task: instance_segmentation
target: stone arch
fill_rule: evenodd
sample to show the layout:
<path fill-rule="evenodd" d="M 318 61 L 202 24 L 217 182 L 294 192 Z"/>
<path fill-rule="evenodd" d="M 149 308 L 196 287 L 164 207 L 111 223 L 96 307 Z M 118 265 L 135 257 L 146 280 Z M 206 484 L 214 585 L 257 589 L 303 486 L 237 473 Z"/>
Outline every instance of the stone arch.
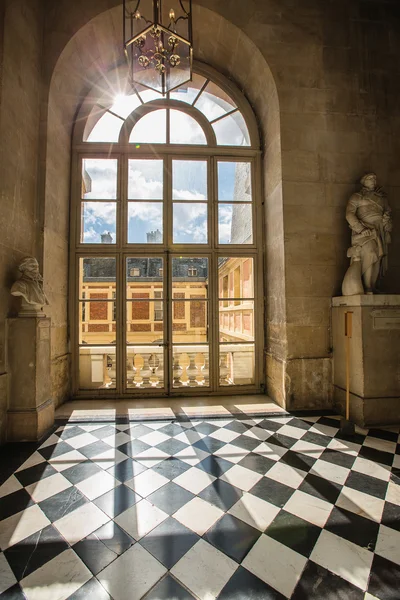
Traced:
<path fill-rule="evenodd" d="M 49 83 L 43 114 L 41 160 L 44 169 L 40 188 L 44 198 L 41 217 L 42 233 L 37 245 L 43 261 L 43 271 L 51 305 L 48 313 L 52 318 L 52 389 L 55 402 L 60 403 L 68 396 L 69 368 L 68 329 L 68 261 L 71 137 L 75 118 L 81 103 L 95 83 L 107 78 L 107 73 L 124 61 L 121 46 L 122 32 L 121 5 L 102 11 L 102 3 L 91 3 L 92 11 L 79 16 L 80 21 L 75 33 L 69 38 L 49 39 L 49 45 L 54 44 L 46 66 Z M 258 48 L 242 30 L 220 15 L 196 3 L 194 9 L 194 46 L 197 59 L 208 64 L 236 83 L 251 104 L 256 115 L 263 142 L 263 178 L 265 217 L 265 265 L 267 273 L 265 295 L 267 299 L 267 354 L 276 358 L 275 365 L 283 365 L 286 346 L 285 321 L 285 296 L 280 118 L 277 89 L 269 66 Z M 267 378 L 267 389 L 280 403 L 284 403 L 283 368 L 282 372 Z M 51 9 L 62 14 L 61 6 Z M 72 8 L 67 17 L 73 19 Z"/>

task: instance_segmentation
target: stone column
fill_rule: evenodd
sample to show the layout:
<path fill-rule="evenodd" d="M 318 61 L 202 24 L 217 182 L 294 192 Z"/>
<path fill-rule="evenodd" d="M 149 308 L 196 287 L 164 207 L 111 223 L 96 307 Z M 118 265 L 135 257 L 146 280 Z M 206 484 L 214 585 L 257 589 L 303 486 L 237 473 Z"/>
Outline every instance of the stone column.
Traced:
<path fill-rule="evenodd" d="M 377 424 L 385 424 L 398 423 L 400 418 L 400 295 L 353 295 L 333 298 L 332 317 L 334 374 L 334 406 L 343 415 L 345 408 L 346 369 L 344 317 L 346 311 L 352 312 L 352 336 L 350 340 L 350 419 L 362 427 Z"/>
<path fill-rule="evenodd" d="M 9 372 L 9 403 L 7 415 L 7 441 L 38 441 L 54 423 L 54 405 L 51 396 L 51 353 L 50 342 L 51 320 L 46 317 L 19 317 L 7 319 L 8 366 Z"/>

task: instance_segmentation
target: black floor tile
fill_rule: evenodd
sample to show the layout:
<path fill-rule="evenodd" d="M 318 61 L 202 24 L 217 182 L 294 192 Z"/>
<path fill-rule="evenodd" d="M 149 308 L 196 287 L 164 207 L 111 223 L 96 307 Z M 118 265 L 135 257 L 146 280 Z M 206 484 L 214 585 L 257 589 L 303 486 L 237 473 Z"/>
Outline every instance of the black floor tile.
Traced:
<path fill-rule="evenodd" d="M 247 468 L 259 474 L 264 475 L 276 464 L 276 462 L 264 456 L 254 453 L 250 453 L 238 462 L 239 465 L 243 467 Z"/>
<path fill-rule="evenodd" d="M 123 484 L 121 484 L 93 501 L 101 510 L 111 518 L 114 518 L 141 500 L 140 496 L 132 490 Z"/>
<path fill-rule="evenodd" d="M 100 454 L 110 450 L 110 446 L 102 441 L 100 440 L 98 441 L 83 447 L 79 448 L 79 452 L 88 458 L 92 458 Z"/>
<path fill-rule="evenodd" d="M 322 530 L 318 527 L 284 510 L 281 510 L 266 530 L 265 534 L 306 557 L 309 557 Z"/>
<path fill-rule="evenodd" d="M 298 488 L 299 490 L 331 503 L 334 504 L 339 496 L 342 489 L 341 485 L 327 480 L 315 475 L 309 473 Z"/>
<path fill-rule="evenodd" d="M 139 440 L 136 439 L 131 441 L 123 443 L 122 445 L 118 446 L 118 450 L 123 453 L 132 458 L 135 458 L 139 454 L 144 451 L 150 448 L 151 446 Z"/>
<path fill-rule="evenodd" d="M 261 535 L 260 531 L 252 527 L 234 516 L 226 513 L 222 518 L 217 521 L 207 532 L 203 537 L 210 543 L 227 555 L 240 563 L 248 553 Z"/>
<path fill-rule="evenodd" d="M 149 594 L 145 596 L 144 600 L 195 600 L 195 598 L 174 579 L 169 574 L 159 582 L 156 585 L 149 593 Z"/>
<path fill-rule="evenodd" d="M 12 493 L 0 498 L 0 521 L 5 519 L 25 509 L 34 503 L 29 493 L 25 489 L 21 489 Z"/>
<path fill-rule="evenodd" d="M 225 586 L 219 595 L 217 600 L 286 600 L 286 597 L 284 596 L 244 568 L 240 565 L 239 567 Z"/>
<path fill-rule="evenodd" d="M 224 481 L 217 479 L 198 494 L 199 497 L 226 512 L 242 497 L 243 493 L 240 489 Z"/>
<path fill-rule="evenodd" d="M 193 443 L 193 448 L 197 448 L 207 452 L 211 454 L 216 452 L 226 445 L 226 443 L 216 439 L 206 436 L 206 437 Z"/>
<path fill-rule="evenodd" d="M 95 536 L 92 534 L 75 544 L 72 548 L 85 564 L 91 572 L 95 575 L 101 571 L 117 558 L 118 556 L 114 551 L 110 549 L 101 541 Z"/>
<path fill-rule="evenodd" d="M 136 439 L 154 431 L 153 429 L 143 424 L 136 424 L 138 425 L 133 425 L 125 432 L 133 438 Z"/>
<path fill-rule="evenodd" d="M 370 495 L 381 499 L 385 499 L 388 483 L 380 479 L 360 473 L 353 471 L 349 473 L 349 475 L 345 483 L 346 486 L 352 488 Z"/>
<path fill-rule="evenodd" d="M 250 425 L 242 422 L 238 420 L 234 420 L 228 424 L 223 427 L 223 429 L 227 429 L 227 430 L 242 434 L 243 433 L 250 429 L 254 425 Z"/>
<path fill-rule="evenodd" d="M 33 572 L 58 555 L 69 547 L 66 541 L 52 525 L 50 525 L 40 531 L 35 533 L 7 549 L 4 553 L 18 581 L 19 581 Z"/>
<path fill-rule="evenodd" d="M 86 433 L 86 431 L 80 427 L 78 426 L 75 426 L 71 427 L 67 427 L 65 428 L 61 431 L 55 433 L 61 438 L 59 439 L 65 440 L 64 441 L 82 434 Z"/>
<path fill-rule="evenodd" d="M 266 477 L 262 477 L 249 492 L 254 495 L 279 507 L 283 507 L 293 494 L 295 490 L 283 484 Z"/>
<path fill-rule="evenodd" d="M 167 453 L 168 454 L 173 455 L 188 447 L 190 443 L 185 443 L 179 440 L 171 438 L 164 441 L 157 445 L 157 448 Z"/>
<path fill-rule="evenodd" d="M 293 426 L 306 431 L 310 429 L 310 427 L 312 427 L 314 423 L 302 420 L 301 418 L 294 417 L 294 418 L 286 423 L 286 425 L 288 425 Z"/>
<path fill-rule="evenodd" d="M 181 559 L 199 539 L 199 536 L 172 517 L 171 516 L 140 540 L 140 544 L 162 563 L 166 567 L 170 569 Z"/>
<path fill-rule="evenodd" d="M 102 469 L 94 463 L 90 461 L 86 461 L 75 465 L 66 469 L 62 472 L 63 476 L 67 478 L 74 485 L 92 476 L 93 475 L 102 471 Z"/>
<path fill-rule="evenodd" d="M 157 430 L 160 432 L 170 436 L 176 436 L 183 432 L 184 432 L 184 428 L 180 425 L 176 423 L 168 423 L 163 427 Z"/>
<path fill-rule="evenodd" d="M 51 458 L 55 458 L 72 451 L 74 448 L 66 442 L 62 441 L 56 444 L 42 448 L 37 450 L 47 461 Z"/>
<path fill-rule="evenodd" d="M 92 578 L 80 588 L 70 596 L 69 595 L 68 600 L 113 600 L 96 578 Z"/>
<path fill-rule="evenodd" d="M 232 463 L 218 456 L 210 455 L 197 464 L 196 467 L 218 478 L 231 468 L 234 467 Z"/>
<path fill-rule="evenodd" d="M 177 458 L 171 457 L 167 458 L 160 463 L 151 469 L 156 472 L 171 480 L 174 479 L 191 468 L 188 464 L 184 462 Z"/>
<path fill-rule="evenodd" d="M 338 420 L 327 417 L 322 417 L 318 419 L 317 423 L 319 424 L 328 426 L 334 428 L 339 429 L 340 424 Z"/>
<path fill-rule="evenodd" d="M 389 502 L 385 502 L 382 519 L 381 522 L 386 526 L 396 530 L 400 532 L 400 507 L 396 505 Z"/>
<path fill-rule="evenodd" d="M 260 443 L 259 439 L 255 439 L 247 436 L 241 435 L 240 436 L 230 442 L 233 445 L 242 449 L 252 451 L 260 445 Z"/>
<path fill-rule="evenodd" d="M 171 516 L 173 514 L 192 499 L 195 496 L 190 492 L 173 482 L 170 482 L 159 489 L 148 496 L 147 500 Z"/>
<path fill-rule="evenodd" d="M 398 433 L 392 432 L 387 430 L 371 428 L 368 433 L 368 438 L 369 436 L 397 443 L 398 439 Z"/>
<path fill-rule="evenodd" d="M 280 462 L 305 472 L 308 472 L 315 463 L 316 459 L 309 455 L 300 453 L 291 450 L 287 450 L 289 451 L 280 459 Z"/>
<path fill-rule="evenodd" d="M 100 440 L 111 436 L 115 436 L 119 433 L 120 433 L 118 429 L 116 429 L 116 427 L 111 425 L 107 425 L 107 426 L 91 431 L 90 434 Z"/>
<path fill-rule="evenodd" d="M 193 429 L 207 436 L 212 433 L 216 431 L 219 427 L 212 424 L 206 422 L 202 422 L 202 423 L 196 425 Z"/>
<path fill-rule="evenodd" d="M 369 584 L 367 591 L 381 600 L 399 600 L 400 596 L 399 590 L 400 588 L 400 566 L 382 557 L 375 555 L 373 560 Z"/>
<path fill-rule="evenodd" d="M 129 458 L 109 468 L 107 471 L 109 473 L 120 482 L 125 482 L 129 480 L 138 475 L 147 469 L 146 467 L 141 464 L 141 463 L 130 458 Z"/>
<path fill-rule="evenodd" d="M 98 539 L 109 549 L 118 555 L 123 554 L 129 547 L 135 543 L 135 540 L 126 532 L 113 521 L 110 521 L 95 531 L 91 534 Z"/>
<path fill-rule="evenodd" d="M 379 524 L 371 520 L 346 510 L 336 507 L 334 507 L 325 526 L 325 529 L 362 547 L 374 550 L 379 530 Z"/>
<path fill-rule="evenodd" d="M 350 583 L 326 569 L 309 560 L 290 600 L 364 600 L 364 592 Z"/>
<path fill-rule="evenodd" d="M 324 460 L 327 462 L 350 469 L 351 469 L 357 457 L 350 454 L 327 448 L 321 455 L 320 459 Z"/>
<path fill-rule="evenodd" d="M 374 462 L 389 466 L 392 466 L 394 455 L 390 453 L 378 450 L 374 448 L 366 447 L 368 446 L 364 446 L 360 449 L 359 456 L 371 460 Z"/>
<path fill-rule="evenodd" d="M 315 444 L 321 446 L 326 447 L 330 443 L 332 438 L 328 436 L 326 436 L 320 433 L 317 433 L 313 431 L 308 431 L 301 439 L 307 442 Z"/>
<path fill-rule="evenodd" d="M 290 449 L 294 444 L 298 442 L 298 438 L 293 438 L 289 436 L 278 433 L 280 432 L 275 432 L 269 439 L 268 437 L 267 443 L 270 444 L 274 444 L 278 446 L 279 447 Z"/>
<path fill-rule="evenodd" d="M 27 486 L 38 481 L 57 473 L 57 472 L 51 465 L 46 462 L 44 462 L 34 466 L 15 473 L 15 476 L 23 486 Z"/>
<path fill-rule="evenodd" d="M 259 427 L 267 430 L 268 431 L 275 432 L 282 428 L 284 424 L 280 422 L 275 421 L 272 419 L 265 419 L 256 425 Z"/>
<path fill-rule="evenodd" d="M 18 583 L 13 586 L 7 589 L 7 590 L 0 594 L 0 600 L 26 600 L 26 596 L 23 593 L 21 588 L 19 584 Z"/>
<path fill-rule="evenodd" d="M 53 522 L 61 518 L 67 514 L 75 510 L 88 502 L 87 498 L 76 488 L 73 486 L 39 503 L 39 506 L 49 520 Z"/>

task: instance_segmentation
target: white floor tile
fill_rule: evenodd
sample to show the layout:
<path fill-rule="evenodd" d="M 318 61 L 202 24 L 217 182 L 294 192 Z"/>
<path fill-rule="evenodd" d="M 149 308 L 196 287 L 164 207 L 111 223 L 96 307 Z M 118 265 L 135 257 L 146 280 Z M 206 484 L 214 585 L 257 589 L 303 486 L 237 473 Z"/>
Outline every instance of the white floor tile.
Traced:
<path fill-rule="evenodd" d="M 85 446 L 99 441 L 97 437 L 94 436 L 88 432 L 83 433 L 79 435 L 68 439 L 68 444 L 73 447 L 73 448 L 78 449 Z"/>
<path fill-rule="evenodd" d="M 87 460 L 87 458 L 77 450 L 72 450 L 66 453 L 59 456 L 51 457 L 48 461 L 55 470 L 61 472 L 67 469 Z"/>
<path fill-rule="evenodd" d="M 266 440 L 273 435 L 272 432 L 271 432 L 259 427 L 252 427 L 254 428 L 248 430 L 243 434 L 244 436 L 254 438 L 252 439 L 257 439 L 261 442 Z"/>
<path fill-rule="evenodd" d="M 367 588 L 373 557 L 373 553 L 353 543 L 323 529 L 311 554 L 310 559 L 320 565 L 365 591 Z"/>
<path fill-rule="evenodd" d="M 104 470 L 106 470 L 117 464 L 126 460 L 127 456 L 115 448 L 111 448 L 104 452 L 99 454 L 94 458 L 92 459 L 95 464 Z"/>
<path fill-rule="evenodd" d="M 104 513 L 95 505 L 92 503 L 86 503 L 85 505 L 81 506 L 72 512 L 66 515 L 60 519 L 54 522 L 54 525 L 63 536 L 71 545 L 79 541 L 109 521 L 109 517 Z"/>
<path fill-rule="evenodd" d="M 15 471 L 18 472 L 45 462 L 45 460 L 41 454 L 36 451 Z"/>
<path fill-rule="evenodd" d="M 149 444 L 151 446 L 155 446 L 171 438 L 167 435 L 159 431 L 154 431 L 152 432 L 147 434 L 139 438 L 142 442 Z"/>
<path fill-rule="evenodd" d="M 310 495 L 299 490 L 296 490 L 284 507 L 285 510 L 301 518 L 322 528 L 324 527 L 333 509 L 333 505 L 319 498 Z"/>
<path fill-rule="evenodd" d="M 393 464 L 393 468 L 400 468 L 400 455 L 398 454 L 396 454 L 394 458 Z"/>
<path fill-rule="evenodd" d="M 237 463 L 251 452 L 248 450 L 237 447 L 231 444 L 227 444 L 221 448 L 214 453 L 217 456 L 224 458 L 224 459 L 233 463 Z"/>
<path fill-rule="evenodd" d="M 387 466 L 376 463 L 370 460 L 366 459 L 362 457 L 357 457 L 352 467 L 352 470 L 380 479 L 387 482 L 390 478 L 391 469 Z"/>
<path fill-rule="evenodd" d="M 396 448 L 396 442 L 392 442 L 387 440 L 385 440 L 371 436 L 368 436 L 365 440 L 363 446 L 369 447 L 378 450 L 395 454 Z"/>
<path fill-rule="evenodd" d="M 81 491 L 90 501 L 95 499 L 119 485 L 118 481 L 108 473 L 103 471 L 99 472 L 92 476 L 75 485 L 75 487 Z"/>
<path fill-rule="evenodd" d="M 262 534 L 242 563 L 245 568 L 288 598 L 290 598 L 307 562 L 305 557 L 265 535 Z"/>
<path fill-rule="evenodd" d="M 286 448 L 280 447 L 272 444 L 268 444 L 268 442 L 263 442 L 253 450 L 254 453 L 259 454 L 268 458 L 275 461 L 279 461 L 284 454 L 288 451 Z"/>
<path fill-rule="evenodd" d="M 235 486 L 244 491 L 249 491 L 262 477 L 262 475 L 244 467 L 236 464 L 219 478 Z"/>
<path fill-rule="evenodd" d="M 170 455 L 163 451 L 157 448 L 149 448 L 135 456 L 135 460 L 139 462 L 144 466 L 148 468 L 155 466 L 164 460 L 164 459 L 169 457 Z"/>
<path fill-rule="evenodd" d="M 291 438 L 300 439 L 307 433 L 307 430 L 302 429 L 297 427 L 294 427 L 290 425 L 285 425 L 280 429 L 279 429 L 278 433 L 284 435 L 291 437 Z"/>
<path fill-rule="evenodd" d="M 72 485 L 61 473 L 57 473 L 26 487 L 26 489 L 33 499 L 38 503 L 72 486 Z"/>
<path fill-rule="evenodd" d="M 309 442 L 305 441 L 304 439 L 299 440 L 292 446 L 291 450 L 297 452 L 302 453 L 309 457 L 318 459 L 324 451 L 325 447 Z"/>
<path fill-rule="evenodd" d="M 347 510 L 359 515 L 370 519 L 379 523 L 382 517 L 384 505 L 384 500 L 375 497 L 353 489 L 352 488 L 344 487 L 335 504 L 340 508 Z"/>
<path fill-rule="evenodd" d="M 206 437 L 205 434 L 192 430 L 188 430 L 182 432 L 173 438 L 184 443 L 188 444 L 192 444 Z"/>
<path fill-rule="evenodd" d="M 170 572 L 201 600 L 212 600 L 216 598 L 238 567 L 238 564 L 202 539 L 200 539 L 178 562 Z"/>
<path fill-rule="evenodd" d="M 22 588 L 27 600 L 64 600 L 68 597 L 93 577 L 91 573 L 72 549 L 68 549 L 63 552 L 29 575 L 21 581 Z"/>
<path fill-rule="evenodd" d="M 280 511 L 280 508 L 249 493 L 244 493 L 241 499 L 236 504 L 232 506 L 228 512 L 243 521 L 255 528 L 263 532 L 264 532 Z"/>
<path fill-rule="evenodd" d="M 292 467 L 283 463 L 277 462 L 266 474 L 267 478 L 269 478 L 293 488 L 296 489 L 300 486 L 307 474 L 307 473 L 298 469 Z"/>
<path fill-rule="evenodd" d="M 350 470 L 341 466 L 334 464 L 328 462 L 323 460 L 318 460 L 313 466 L 310 470 L 310 473 L 316 475 L 333 482 L 343 485 L 348 477 Z"/>
<path fill-rule="evenodd" d="M 351 442 L 343 440 L 336 439 L 332 439 L 329 443 L 327 447 L 330 449 L 334 449 L 347 454 L 351 456 L 357 456 L 361 448 L 361 445 Z"/>
<path fill-rule="evenodd" d="M 115 522 L 136 540 L 138 540 L 144 536 L 161 523 L 168 518 L 168 514 L 156 507 L 146 500 L 142 500 L 122 513 L 115 518 Z"/>
<path fill-rule="evenodd" d="M 209 437 L 228 443 L 239 437 L 240 434 L 236 432 L 222 428 L 217 430 L 209 435 Z"/>
<path fill-rule="evenodd" d="M 114 600 L 140 600 L 156 583 L 168 570 L 139 544 L 135 544 L 103 570 L 97 577 L 100 582 Z"/>
<path fill-rule="evenodd" d="M 156 472 L 151 469 L 148 469 L 133 478 L 124 483 L 129 487 L 143 497 L 146 497 L 153 492 L 160 488 L 164 485 L 169 482 L 169 479 L 159 473 Z"/>
<path fill-rule="evenodd" d="M 0 595 L 16 583 L 16 579 L 13 572 L 8 563 L 3 553 L 0 554 Z"/>
<path fill-rule="evenodd" d="M 48 439 L 43 442 L 39 448 L 40 449 L 42 449 L 49 446 L 54 445 L 62 441 L 63 441 L 59 436 L 54 433 L 55 434 L 50 435 Z"/>
<path fill-rule="evenodd" d="M 218 508 L 201 499 L 202 498 L 195 497 L 176 512 L 173 516 L 184 525 L 201 536 L 220 518 L 223 516 L 224 512 Z"/>
<path fill-rule="evenodd" d="M 4 497 L 18 490 L 23 488 L 23 487 L 14 475 L 11 475 L 0 487 L 0 498 Z"/>
<path fill-rule="evenodd" d="M 396 530 L 390 528 L 383 525 L 380 525 L 378 537 L 375 550 L 375 553 L 389 560 L 398 565 L 400 565 L 400 532 Z"/>
<path fill-rule="evenodd" d="M 386 500 L 390 502 L 399 506 L 400 506 L 400 485 L 395 484 L 394 482 L 390 481 L 388 487 L 386 495 Z"/>
<path fill-rule="evenodd" d="M 118 432 L 120 433 L 114 434 L 105 438 L 102 438 L 102 442 L 106 443 L 113 448 L 115 448 L 131 440 L 130 436 L 123 432 Z"/>
<path fill-rule="evenodd" d="M 202 470 L 195 467 L 192 467 L 183 473 L 173 480 L 175 483 L 195 494 L 198 494 L 215 480 L 216 478 Z"/>
<path fill-rule="evenodd" d="M 333 438 L 337 433 L 338 432 L 338 428 L 333 427 L 322 424 L 316 423 L 308 430 L 312 433 L 316 433 L 328 436 Z"/>
<path fill-rule="evenodd" d="M 195 448 L 192 446 L 188 446 L 173 455 L 178 458 L 184 462 L 192 466 L 196 465 L 210 454 L 200 449 Z"/>
<path fill-rule="evenodd" d="M 44 514 L 38 505 L 33 505 L 22 511 L 1 521 L 0 534 L 0 547 L 3 551 L 9 547 L 16 544 L 27 537 L 49 525 L 50 521 Z"/>

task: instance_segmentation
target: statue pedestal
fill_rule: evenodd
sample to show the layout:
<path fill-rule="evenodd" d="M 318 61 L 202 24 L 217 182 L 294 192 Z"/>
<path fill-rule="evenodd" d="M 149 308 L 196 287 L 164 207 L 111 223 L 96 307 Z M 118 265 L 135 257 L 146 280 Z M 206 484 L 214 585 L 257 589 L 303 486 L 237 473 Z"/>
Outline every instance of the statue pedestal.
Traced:
<path fill-rule="evenodd" d="M 51 354 L 50 341 L 51 321 L 49 317 L 35 317 L 13 318 L 7 320 L 8 365 L 9 369 L 9 405 L 7 415 L 7 441 L 38 441 L 54 423 L 54 405 L 51 396 L 50 370 L 51 366 L 50 360 Z"/>
<path fill-rule="evenodd" d="M 332 298 L 332 318 L 334 377 L 334 404 L 339 413 L 345 415 L 346 363 L 345 312 L 352 312 L 352 336 L 350 340 L 350 419 L 361 426 L 400 423 L 400 295 L 356 295 Z"/>

